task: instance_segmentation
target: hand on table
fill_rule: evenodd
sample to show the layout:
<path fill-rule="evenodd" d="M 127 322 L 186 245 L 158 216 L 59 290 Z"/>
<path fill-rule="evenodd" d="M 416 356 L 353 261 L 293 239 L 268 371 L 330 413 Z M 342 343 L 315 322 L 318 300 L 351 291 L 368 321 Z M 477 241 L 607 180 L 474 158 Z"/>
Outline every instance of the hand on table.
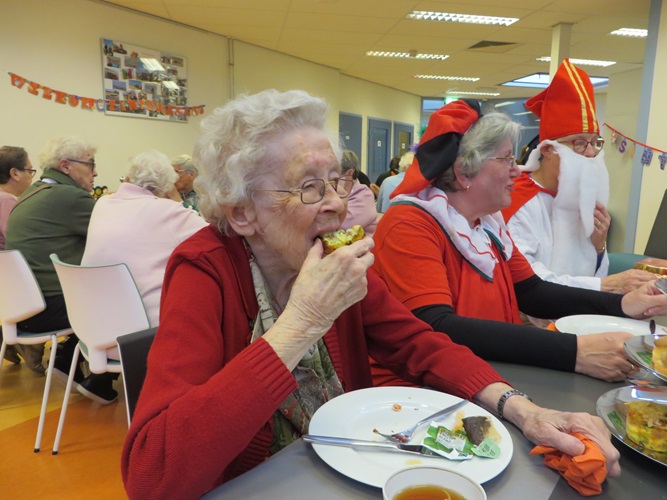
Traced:
<path fill-rule="evenodd" d="M 620 454 L 612 444 L 610 433 L 600 418 L 586 413 L 580 413 L 564 412 L 542 408 L 521 397 L 514 397 L 509 399 L 505 415 L 509 417 L 510 405 L 513 416 L 511 420 L 520 428 L 527 439 L 536 444 L 555 447 L 564 453 L 573 456 L 577 456 L 583 454 L 585 450 L 584 444 L 578 439 L 570 434 L 576 432 L 588 437 L 599 447 L 605 458 L 609 476 L 619 476 L 621 469 L 619 463 Z"/>
<path fill-rule="evenodd" d="M 626 332 L 607 332 L 602 333 L 577 336 L 577 351 L 575 371 L 593 377 L 608 381 L 617 381 L 624 380 L 627 375 L 636 371 L 636 366 L 629 361 L 623 347 L 624 343 L 634 335 Z"/>
<path fill-rule="evenodd" d="M 628 270 L 605 277 L 601 279 L 601 290 L 603 291 L 615 293 L 625 294 L 635 289 L 648 282 L 656 281 L 656 277 L 654 274 L 644 270 L 634 269 L 628 269 Z"/>

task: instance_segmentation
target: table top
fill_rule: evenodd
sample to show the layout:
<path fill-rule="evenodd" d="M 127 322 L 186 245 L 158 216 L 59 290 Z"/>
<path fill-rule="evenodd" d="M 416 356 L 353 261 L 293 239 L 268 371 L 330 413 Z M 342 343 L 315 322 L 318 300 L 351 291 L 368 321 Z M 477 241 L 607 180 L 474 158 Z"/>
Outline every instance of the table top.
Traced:
<path fill-rule="evenodd" d="M 271 498 L 308 499 L 315 498 L 319 500 L 340 499 L 379 499 L 382 495 L 379 489 L 355 481 L 339 473 L 323 462 L 310 446 L 299 440 L 251 471 L 217 488 L 202 498 L 208 499 L 227 498 L 264 499 L 269 492 Z M 537 404 L 560 410 L 583 411 L 595 414 L 596 400 L 604 393 L 623 384 L 613 384 L 577 374 L 503 363 L 492 363 L 495 369 L 517 388 L 529 394 Z M 533 446 L 514 426 L 507 424 L 514 446 L 514 454 L 508 467 L 501 475 L 483 485 L 490 500 L 524 498 L 569 500 L 582 498 L 558 473 L 544 466 L 541 457 L 528 455 Z M 667 468 L 639 454 L 614 438 L 614 444 L 621 453 L 622 476 L 606 479 L 600 499 L 636 498 L 667 499 Z"/>

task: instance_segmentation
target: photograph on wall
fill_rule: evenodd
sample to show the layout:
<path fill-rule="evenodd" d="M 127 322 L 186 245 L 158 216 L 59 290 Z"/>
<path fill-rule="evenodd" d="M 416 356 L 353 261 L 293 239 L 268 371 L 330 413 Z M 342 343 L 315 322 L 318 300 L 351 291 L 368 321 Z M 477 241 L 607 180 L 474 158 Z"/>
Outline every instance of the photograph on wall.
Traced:
<path fill-rule="evenodd" d="M 170 121 L 187 122 L 187 116 L 184 109 L 187 105 L 187 63 L 184 57 L 115 40 L 101 38 L 105 109 L 107 115 L 139 117 Z"/>

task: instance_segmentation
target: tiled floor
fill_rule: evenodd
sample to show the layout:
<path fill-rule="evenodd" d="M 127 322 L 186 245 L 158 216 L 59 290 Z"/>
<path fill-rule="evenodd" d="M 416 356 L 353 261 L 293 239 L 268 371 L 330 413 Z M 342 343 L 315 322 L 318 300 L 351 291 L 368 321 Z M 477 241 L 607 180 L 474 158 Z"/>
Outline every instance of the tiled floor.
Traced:
<path fill-rule="evenodd" d="M 40 453 L 33 451 L 45 379 L 35 375 L 23 365 L 17 366 L 4 361 L 0 371 L 0 479 L 0 499 L 26 499 L 30 498 L 49 499 L 109 499 L 126 498 L 122 484 L 120 470 L 120 458 L 122 446 L 127 430 L 127 420 L 121 379 L 115 383 L 121 397 L 115 404 L 104 406 L 87 399 L 74 391 L 71 396 L 58 455 L 54 457 L 51 452 L 58 422 L 65 386 L 53 379 Z"/>

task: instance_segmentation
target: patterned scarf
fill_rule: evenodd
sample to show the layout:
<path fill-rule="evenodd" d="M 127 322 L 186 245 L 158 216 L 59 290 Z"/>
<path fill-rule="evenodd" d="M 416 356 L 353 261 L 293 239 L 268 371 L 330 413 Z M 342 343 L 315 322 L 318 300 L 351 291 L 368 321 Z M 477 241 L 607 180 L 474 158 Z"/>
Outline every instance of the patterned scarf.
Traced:
<path fill-rule="evenodd" d="M 317 409 L 329 400 L 343 393 L 344 391 L 335 371 L 330 357 L 322 339 L 311 346 L 292 373 L 299 387 L 283 401 L 273 416 L 274 438 L 269 450 L 272 455 L 297 440 L 308 431 L 310 420 Z M 250 265 L 259 311 L 254 327 L 251 343 L 261 337 L 276 321 L 281 309 L 277 302 L 273 299 L 259 267 L 250 252 Z"/>

